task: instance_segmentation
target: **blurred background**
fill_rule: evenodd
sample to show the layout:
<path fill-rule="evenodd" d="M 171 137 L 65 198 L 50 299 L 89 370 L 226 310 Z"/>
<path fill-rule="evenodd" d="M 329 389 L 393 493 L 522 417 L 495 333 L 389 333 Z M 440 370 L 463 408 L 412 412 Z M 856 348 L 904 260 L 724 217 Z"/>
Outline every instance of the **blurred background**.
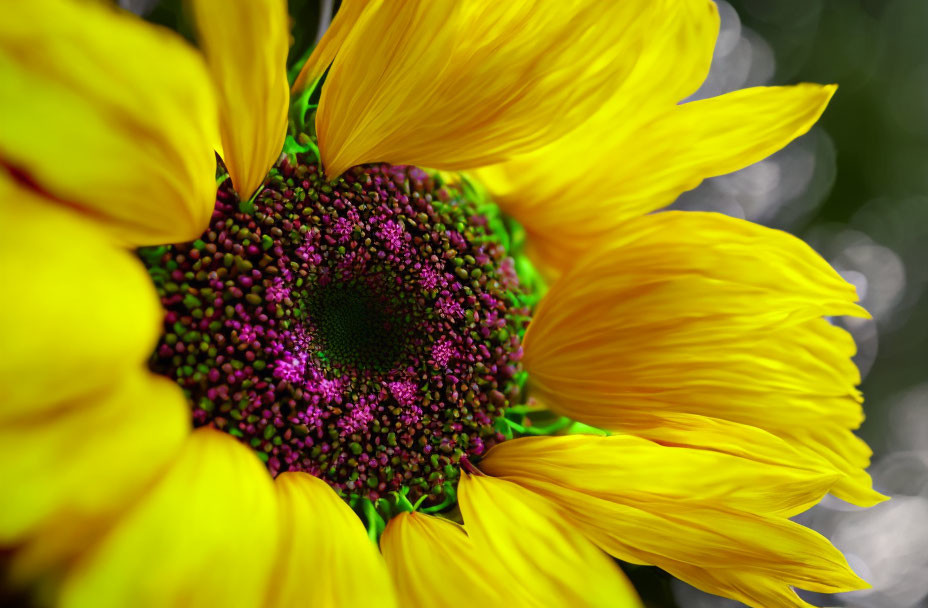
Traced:
<path fill-rule="evenodd" d="M 678 208 L 721 212 L 792 232 L 807 240 L 856 287 L 873 320 L 856 320 L 846 326 L 857 339 L 868 418 L 859 432 L 875 450 L 872 472 L 877 489 L 893 497 L 892 501 L 864 511 L 830 498 L 802 516 L 800 520 L 830 538 L 874 589 L 831 597 L 807 597 L 815 604 L 870 608 L 928 607 L 928 304 L 928 19 L 928 0 L 718 0 L 722 24 L 710 77 L 694 98 L 708 97 L 750 86 L 801 82 L 838 83 L 840 89 L 817 127 L 773 157 L 736 173 L 712 179 L 676 202 Z M 742 605 L 697 591 L 653 568 L 629 568 L 629 572 L 648 606 L 663 608 L 728 608 Z M 290 0 L 290 13 L 296 21 L 291 59 L 295 61 L 314 45 L 320 15 L 332 12 L 336 0 Z M 190 36 L 191 31 L 176 0 L 122 0 L 123 6 Z"/>

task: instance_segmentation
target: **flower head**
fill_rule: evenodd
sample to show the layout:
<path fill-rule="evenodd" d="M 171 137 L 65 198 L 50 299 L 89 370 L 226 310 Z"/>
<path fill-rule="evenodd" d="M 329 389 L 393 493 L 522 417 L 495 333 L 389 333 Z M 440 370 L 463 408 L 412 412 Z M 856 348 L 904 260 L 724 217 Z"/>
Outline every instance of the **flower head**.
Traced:
<path fill-rule="evenodd" d="M 252 445 L 274 474 L 284 471 L 325 471 L 320 476 L 346 495 L 354 494 L 376 501 L 403 490 L 409 500 L 425 499 L 424 505 L 441 503 L 450 484 L 456 483 L 459 462 L 503 438 L 491 423 L 510 399 L 518 398 L 519 342 L 529 310 L 508 303 L 520 299 L 520 285 L 498 271 L 506 251 L 476 218 L 477 210 L 453 187 L 441 185 L 422 172 L 384 166 L 368 166 L 351 171 L 334 188 L 324 184 L 315 164 L 302 164 L 283 157 L 248 213 L 240 211 L 228 180 L 220 188 L 210 228 L 194 243 L 142 250 L 168 316 L 152 367 L 182 385 L 194 405 L 196 423 L 228 431 Z M 428 288 L 416 280 L 426 267 L 440 278 L 442 289 Z M 343 239 L 345 223 L 352 225 L 348 240 Z M 391 466 L 376 466 L 380 459 L 393 462 Z M 433 364 L 436 349 L 441 366 Z"/>
<path fill-rule="evenodd" d="M 98 4 L 38 0 L 10 5 L 0 30 L 0 217 L 10 229 L 0 245 L 10 295 L 0 302 L 4 402 L 0 411 L 0 482 L 8 490 L 0 516 L 0 545 L 11 554 L 11 579 L 24 584 L 53 576 L 61 605 L 385 605 L 458 605 L 638 605 L 638 599 L 612 558 L 657 566 L 703 589 L 757 606 L 804 606 L 792 588 L 834 593 L 864 586 L 828 541 L 788 519 L 830 493 L 862 506 L 880 501 L 864 471 L 870 452 L 852 433 L 862 418 L 852 340 L 827 318 L 862 314 L 853 289 L 805 244 L 786 234 L 713 214 L 654 212 L 703 180 L 756 162 L 807 130 L 823 111 L 835 88 L 810 85 L 753 89 L 682 104 L 705 77 L 719 23 L 709 0 L 601 2 L 344 1 L 330 28 L 289 89 L 286 77 L 287 17 L 284 1 L 193 1 L 200 51 L 162 30 Z M 68 142 L 68 162 L 48 155 L 48 141 Z"/>

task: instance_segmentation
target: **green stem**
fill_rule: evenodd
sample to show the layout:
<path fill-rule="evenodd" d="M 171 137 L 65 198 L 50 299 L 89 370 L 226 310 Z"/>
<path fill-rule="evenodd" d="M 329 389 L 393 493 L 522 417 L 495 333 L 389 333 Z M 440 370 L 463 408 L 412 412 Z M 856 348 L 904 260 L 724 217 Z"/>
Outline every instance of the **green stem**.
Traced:
<path fill-rule="evenodd" d="M 362 509 L 367 521 L 367 525 L 368 535 L 371 541 L 377 544 L 379 540 L 380 535 L 385 528 L 386 524 L 384 520 L 378 512 L 373 502 L 368 499 L 363 499 Z"/>

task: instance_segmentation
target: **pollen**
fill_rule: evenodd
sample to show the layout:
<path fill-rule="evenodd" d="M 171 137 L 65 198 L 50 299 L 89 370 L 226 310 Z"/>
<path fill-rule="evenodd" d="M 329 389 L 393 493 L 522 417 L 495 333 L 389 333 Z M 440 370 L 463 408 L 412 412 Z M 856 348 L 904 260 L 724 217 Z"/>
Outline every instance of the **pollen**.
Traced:
<path fill-rule="evenodd" d="M 152 369 L 176 379 L 193 403 L 193 424 L 221 429 L 253 447 L 273 474 L 285 471 L 306 471 L 325 480 L 345 498 L 360 497 L 375 500 L 394 491 L 429 505 L 446 501 L 456 481 L 461 461 L 475 458 L 503 438 L 493 424 L 502 411 L 520 397 L 520 341 L 531 312 L 520 302 L 521 287 L 506 249 L 462 187 L 416 168 L 381 164 L 355 167 L 334 182 L 327 182 L 312 158 L 284 155 L 253 202 L 240 202 L 227 179 L 219 187 L 212 222 L 200 239 L 190 243 L 141 250 L 166 310 L 164 333 L 151 362 Z"/>

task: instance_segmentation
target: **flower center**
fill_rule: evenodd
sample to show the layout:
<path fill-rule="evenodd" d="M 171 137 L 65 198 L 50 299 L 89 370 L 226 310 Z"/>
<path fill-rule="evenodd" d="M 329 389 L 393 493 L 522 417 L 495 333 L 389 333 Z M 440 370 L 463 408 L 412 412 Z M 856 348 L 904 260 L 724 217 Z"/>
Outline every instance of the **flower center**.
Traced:
<path fill-rule="evenodd" d="M 476 456 L 503 437 L 493 424 L 504 408 L 519 399 L 520 337 L 529 318 L 510 257 L 465 188 L 411 167 L 375 165 L 354 168 L 334 182 L 325 182 L 316 164 L 300 156 L 282 158 L 253 202 L 239 202 L 227 180 L 220 185 L 210 227 L 193 243 L 141 249 L 166 310 L 164 334 L 150 365 L 179 382 L 193 404 L 193 422 L 227 431 L 253 447 L 272 472 L 305 471 L 323 478 L 348 500 L 358 497 L 375 500 L 393 492 L 434 506 L 448 501 L 461 460 Z"/>
<path fill-rule="evenodd" d="M 354 366 L 362 370 L 374 370 L 385 371 L 396 364 L 407 340 L 403 330 L 415 325 L 404 321 L 404 306 L 397 309 L 396 302 L 386 294 L 382 293 L 375 278 L 374 290 L 366 291 L 365 285 L 357 282 L 348 282 L 322 289 L 319 293 L 310 296 L 308 309 L 310 318 L 314 319 L 318 332 L 320 349 L 333 363 L 343 366 Z"/>

